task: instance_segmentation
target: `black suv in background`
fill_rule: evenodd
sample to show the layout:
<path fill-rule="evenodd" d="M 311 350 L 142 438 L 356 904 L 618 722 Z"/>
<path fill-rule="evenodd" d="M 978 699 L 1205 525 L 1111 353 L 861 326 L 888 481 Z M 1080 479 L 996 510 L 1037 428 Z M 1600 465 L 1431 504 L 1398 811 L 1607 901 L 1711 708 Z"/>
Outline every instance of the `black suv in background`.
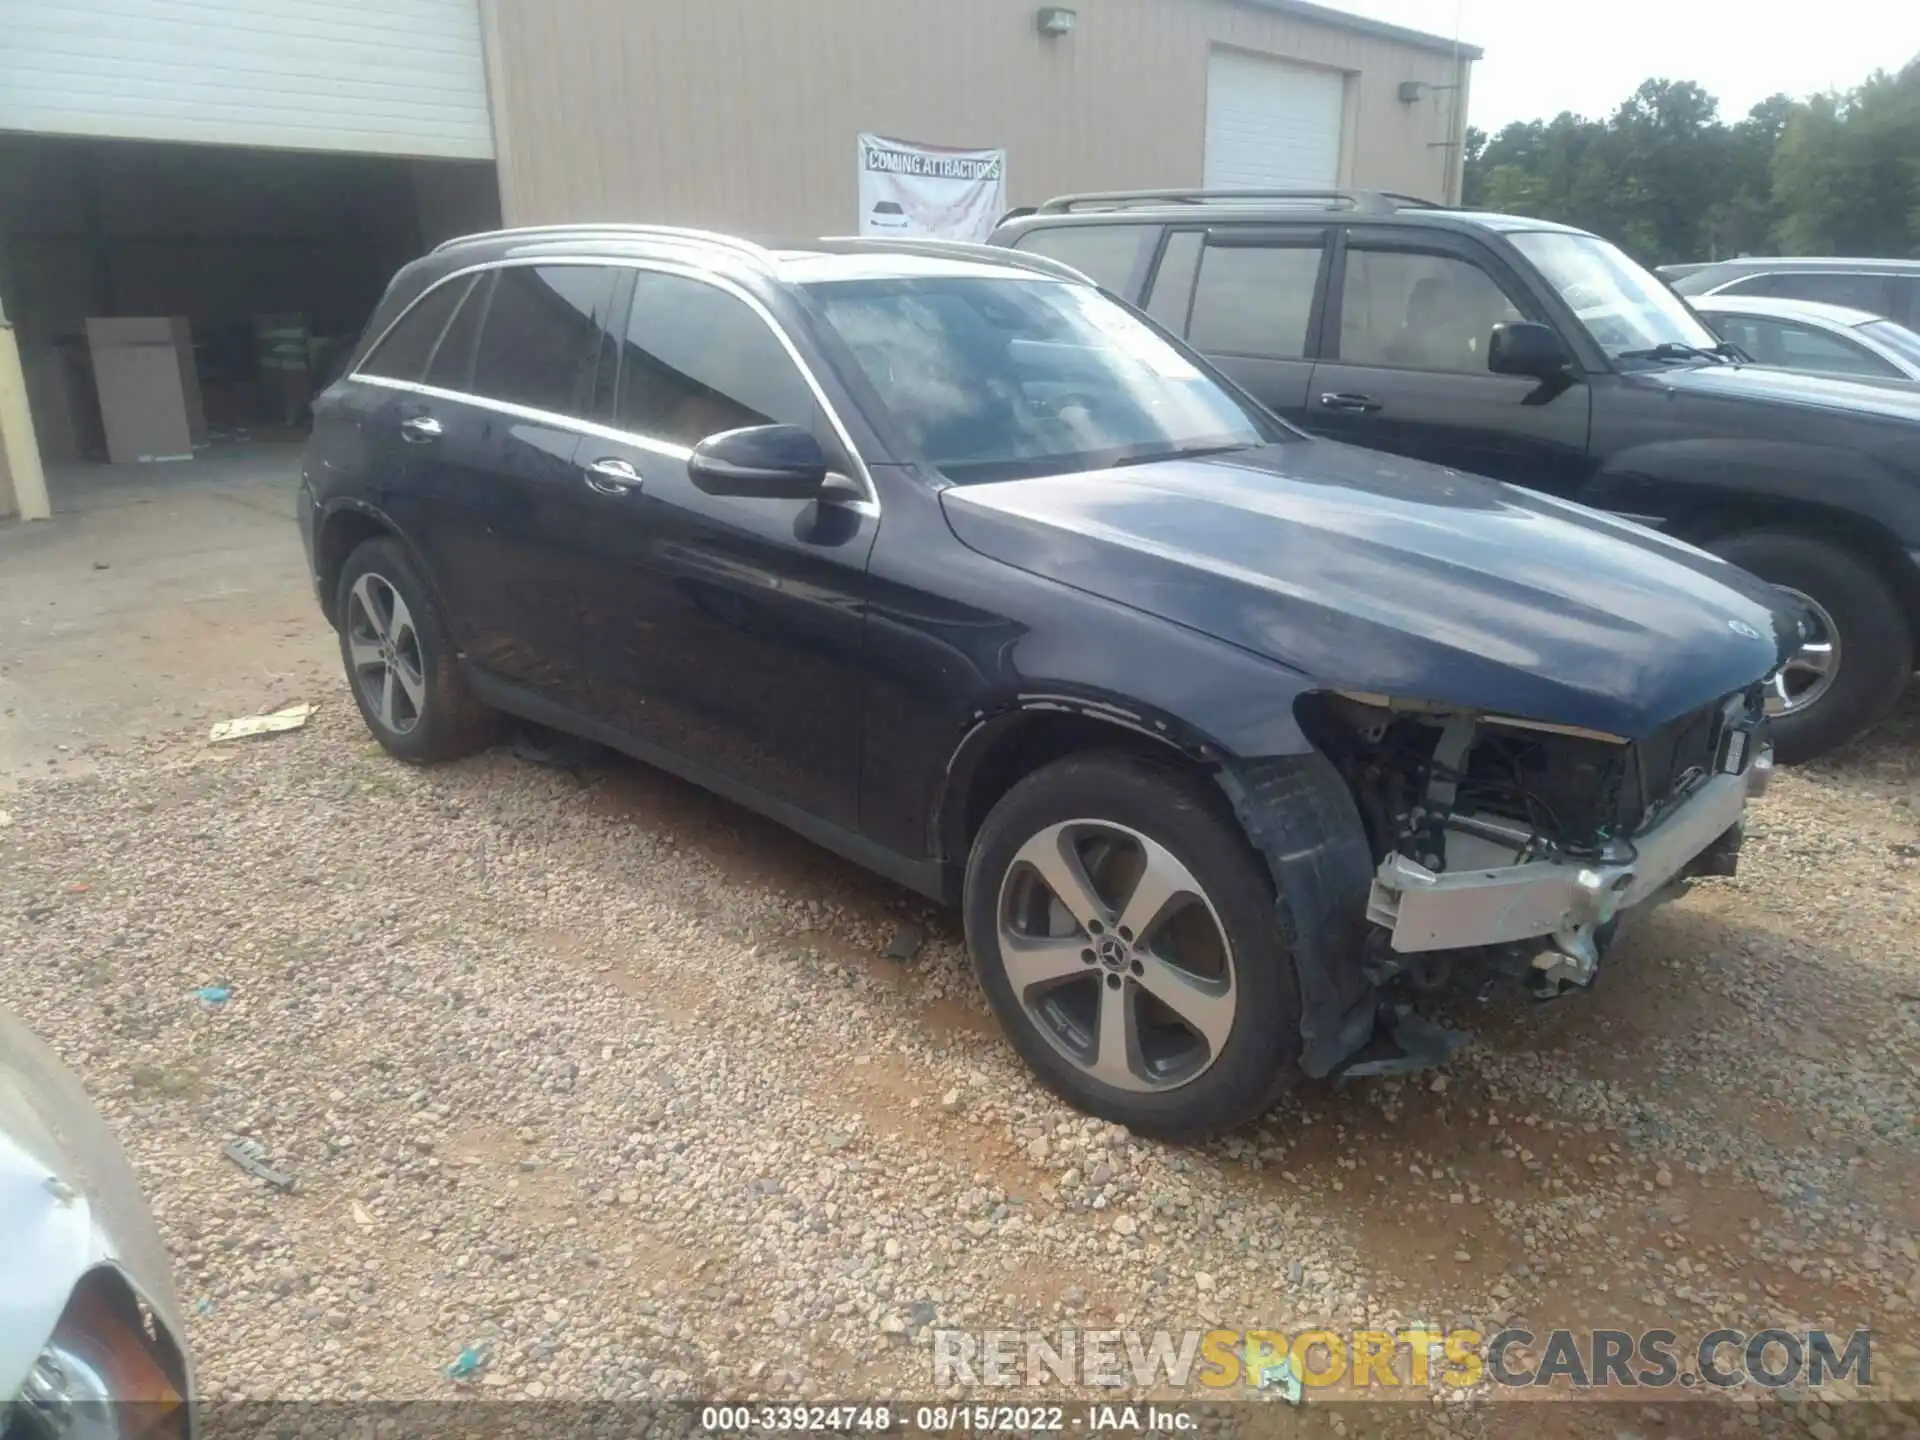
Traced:
<path fill-rule="evenodd" d="M 1604 239 L 1533 218 L 1452 211 L 1376 192 L 1166 192 L 1065 196 L 1002 224 L 992 242 L 1065 261 L 1192 344 L 1277 413 L 1313 433 L 1501 479 L 1630 517 L 1730 559 L 1806 601 L 1816 629 L 1796 660 L 1773 682 L 1774 735 L 1783 761 L 1809 760 L 1879 719 L 1896 701 L 1914 668 L 1920 581 L 1920 396 L 1745 366 L 1666 285 Z"/>
<path fill-rule="evenodd" d="M 1800 641 L 1798 608 L 1739 568 L 1636 527 L 1519 489 L 1300 435 L 1065 265 L 1002 250 L 909 240 L 808 242 L 781 250 L 656 226 L 587 226 L 509 232 L 454 241 L 399 273 L 344 375 L 317 400 L 298 509 L 317 590 L 366 725 L 400 759 L 440 760 L 486 744 L 499 711 L 590 736 L 732 797 L 901 882 L 960 905 L 981 983 L 1017 1048 L 1050 1085 L 1097 1114 L 1157 1134 L 1199 1134 L 1253 1114 L 1297 1071 L 1326 1076 L 1368 1042 L 1395 974 L 1476 953 L 1508 959 L 1544 993 L 1590 982 L 1621 917 L 1696 873 L 1732 873 L 1746 800 L 1769 773 L 1763 687 Z"/>

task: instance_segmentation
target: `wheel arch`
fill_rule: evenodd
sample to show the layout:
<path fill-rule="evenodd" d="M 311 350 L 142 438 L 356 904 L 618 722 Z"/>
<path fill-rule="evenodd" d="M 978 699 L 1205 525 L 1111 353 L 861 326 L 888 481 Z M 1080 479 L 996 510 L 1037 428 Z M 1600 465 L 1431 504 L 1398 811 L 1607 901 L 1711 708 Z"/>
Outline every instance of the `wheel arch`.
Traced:
<path fill-rule="evenodd" d="M 448 613 L 428 567 L 397 525 L 376 506 L 361 500 L 345 499 L 334 502 L 321 516 L 314 541 L 314 565 L 323 615 L 337 629 L 341 621 L 336 611 L 337 590 L 346 561 L 357 548 L 371 539 L 389 538 L 399 545 L 444 615 Z"/>
<path fill-rule="evenodd" d="M 1267 867 L 1276 887 L 1275 922 L 1294 957 L 1301 1004 L 1302 1068 L 1315 1077 L 1329 1074 L 1372 1036 L 1377 996 L 1362 967 L 1372 855 L 1357 805 L 1335 766 L 1301 735 L 1298 753 L 1247 759 L 1234 756 L 1191 724 L 1133 706 L 1068 694 L 1026 694 L 977 720 L 954 750 L 934 813 L 932 843 L 946 874 L 957 877 L 980 826 L 999 799 L 1024 777 L 1057 760 L 1090 750 L 1117 750 L 1208 778 L 1223 822 L 1235 827 Z"/>
<path fill-rule="evenodd" d="M 953 749 L 941 780 L 931 819 L 930 849 L 952 873 L 961 870 L 975 835 L 998 800 L 1019 781 L 1044 766 L 1072 754 L 1095 750 L 1122 751 L 1205 775 L 1213 774 L 1223 758 L 1216 744 L 1183 722 L 1115 702 L 1065 693 L 1026 693 L 978 716 Z"/>
<path fill-rule="evenodd" d="M 1675 519 L 1666 532 L 1704 549 L 1736 535 L 1779 533 L 1805 539 L 1821 540 L 1865 557 L 1898 598 L 1910 627 L 1920 633 L 1920 570 L 1897 539 L 1887 528 L 1864 516 L 1820 504 L 1770 497 L 1731 497 L 1702 504 Z"/>
<path fill-rule="evenodd" d="M 1863 554 L 1900 599 L 1909 624 L 1920 630 L 1920 573 L 1898 536 L 1908 528 L 1914 505 L 1911 482 L 1863 450 L 1766 434 L 1747 437 L 1642 444 L 1609 456 L 1585 500 L 1589 505 L 1632 516 L 1663 516 L 1662 532 L 1704 548 L 1735 534 L 1775 530 L 1829 541 Z M 1814 476 L 1828 493 L 1846 493 L 1852 502 L 1844 508 L 1809 498 Z"/>

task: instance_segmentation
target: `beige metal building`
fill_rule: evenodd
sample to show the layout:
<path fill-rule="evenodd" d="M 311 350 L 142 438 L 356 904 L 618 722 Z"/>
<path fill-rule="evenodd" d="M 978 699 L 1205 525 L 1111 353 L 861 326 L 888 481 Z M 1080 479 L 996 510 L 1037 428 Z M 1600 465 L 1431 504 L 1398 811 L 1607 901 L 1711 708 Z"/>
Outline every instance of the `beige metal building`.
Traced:
<path fill-rule="evenodd" d="M 1046 33 L 1035 0 L 562 0 L 482 0 L 502 206 L 510 222 L 640 217 L 789 234 L 849 232 L 856 224 L 856 134 L 866 131 L 926 144 L 1007 150 L 1009 197 L 1017 204 L 1088 189 L 1202 185 L 1356 185 L 1443 200 L 1457 199 L 1472 46 L 1365 20 L 1300 0 L 1074 0 L 1066 33 Z"/>
<path fill-rule="evenodd" d="M 188 428 L 217 437 L 292 419 L 358 330 L 395 267 L 446 235 L 508 223 L 625 218 L 794 236 L 856 230 L 859 133 L 931 145 L 1006 150 L 1009 204 L 1095 188 L 1360 185 L 1444 200 L 1457 196 L 1472 46 L 1356 18 L 1303 0 L 416 0 L 0 0 L 0 305 L 15 327 L 22 369 L 0 363 L 0 455 L 20 456 L 19 396 L 30 399 L 41 454 L 53 465 L 107 453 L 89 317 L 175 317 L 171 334 L 191 337 L 179 392 L 205 411 Z"/>

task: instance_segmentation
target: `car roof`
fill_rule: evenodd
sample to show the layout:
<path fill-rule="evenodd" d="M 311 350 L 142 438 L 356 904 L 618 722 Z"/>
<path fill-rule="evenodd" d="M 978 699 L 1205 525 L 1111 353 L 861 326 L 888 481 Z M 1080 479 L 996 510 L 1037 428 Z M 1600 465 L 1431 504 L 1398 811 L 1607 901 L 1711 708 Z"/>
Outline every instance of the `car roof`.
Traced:
<path fill-rule="evenodd" d="M 1110 191 L 1054 198 L 1029 213 L 1007 217 L 995 233 L 1011 236 L 1062 225 L 1205 224 L 1343 221 L 1347 223 L 1490 230 L 1502 233 L 1537 231 L 1584 235 L 1591 233 L 1546 219 L 1449 207 L 1405 195 L 1359 190 L 1223 190 Z"/>
<path fill-rule="evenodd" d="M 596 223 L 516 228 L 459 237 L 443 243 L 416 265 L 437 274 L 507 259 L 666 259 L 741 277 L 800 284 L 835 279 L 902 278 L 933 275 L 1032 278 L 1038 276 L 1076 283 L 1092 283 L 1076 270 L 1060 261 L 980 244 L 906 236 L 849 236 L 765 241 L 688 228 L 640 224 Z"/>
<path fill-rule="evenodd" d="M 1849 328 L 1878 321 L 1884 318 L 1871 311 L 1825 302 L 1769 297 L 1708 295 L 1694 298 L 1692 302 L 1697 309 L 1737 314 L 1769 315 L 1829 323 Z"/>
<path fill-rule="evenodd" d="M 1871 273 L 1902 274 L 1920 273 L 1920 260 L 1884 257 L 1824 257 L 1791 256 L 1787 257 L 1744 257 L 1714 262 L 1702 262 L 1693 267 L 1696 271 L 1709 269 L 1718 271 L 1789 270 L 1820 271 L 1834 269 L 1865 271 Z"/>
<path fill-rule="evenodd" d="M 1056 278 L 995 262 L 992 255 L 985 258 L 959 257 L 941 253 L 918 253 L 908 248 L 876 247 L 855 253 L 833 252 L 802 244 L 773 251 L 780 277 L 793 284 L 812 284 L 854 280 L 941 278 L 969 278 L 1042 280 Z"/>

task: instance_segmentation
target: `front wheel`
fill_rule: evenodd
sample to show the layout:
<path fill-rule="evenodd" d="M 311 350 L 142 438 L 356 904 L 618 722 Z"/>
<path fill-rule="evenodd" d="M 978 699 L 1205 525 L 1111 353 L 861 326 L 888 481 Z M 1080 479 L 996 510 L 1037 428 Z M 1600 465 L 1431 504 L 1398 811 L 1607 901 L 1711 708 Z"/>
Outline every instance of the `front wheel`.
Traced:
<path fill-rule="evenodd" d="M 1129 756 L 1097 753 L 1058 761 L 1021 781 L 992 810 L 974 843 L 966 878 L 964 906 L 967 941 L 983 987 L 1013 1045 L 1048 1087 L 1079 1108 L 1144 1134 L 1173 1139 L 1198 1139 L 1256 1117 L 1296 1072 L 1301 1046 L 1296 978 L 1276 923 L 1272 885 L 1261 862 L 1205 780 Z"/>
<path fill-rule="evenodd" d="M 1766 700 L 1777 757 L 1784 763 L 1798 764 L 1825 754 L 1884 717 L 1899 699 L 1914 667 L 1914 642 L 1907 616 L 1897 597 L 1867 557 L 1823 540 L 1772 531 L 1729 536 L 1708 546 L 1716 554 L 1780 588 L 1807 607 L 1814 633 L 1775 678 Z"/>

